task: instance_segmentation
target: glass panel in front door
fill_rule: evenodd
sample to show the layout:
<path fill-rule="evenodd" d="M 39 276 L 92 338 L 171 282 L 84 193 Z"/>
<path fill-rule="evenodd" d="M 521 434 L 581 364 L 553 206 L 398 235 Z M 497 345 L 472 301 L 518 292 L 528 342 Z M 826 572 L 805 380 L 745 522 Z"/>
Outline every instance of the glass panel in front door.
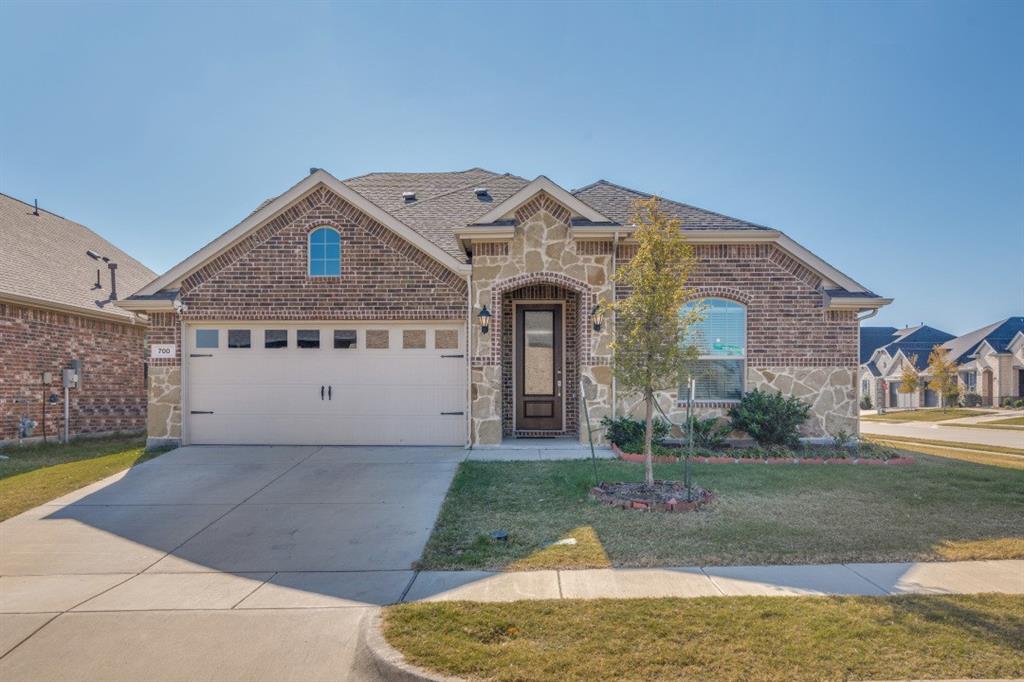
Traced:
<path fill-rule="evenodd" d="M 524 314 L 524 380 L 523 395 L 553 395 L 555 391 L 554 360 L 554 312 L 549 310 L 526 310 Z"/>

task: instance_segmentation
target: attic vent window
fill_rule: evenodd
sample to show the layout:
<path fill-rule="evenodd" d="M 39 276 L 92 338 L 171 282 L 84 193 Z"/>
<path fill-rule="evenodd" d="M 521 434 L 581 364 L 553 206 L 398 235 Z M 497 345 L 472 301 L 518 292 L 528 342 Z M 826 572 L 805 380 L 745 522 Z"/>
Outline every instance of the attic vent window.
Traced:
<path fill-rule="evenodd" d="M 407 203 L 411 202 L 416 201 L 416 191 L 406 191 L 401 194 L 403 198 Z"/>
<path fill-rule="evenodd" d="M 478 187 L 473 190 L 477 197 L 482 198 L 487 198 L 489 195 L 489 189 L 485 187 Z"/>

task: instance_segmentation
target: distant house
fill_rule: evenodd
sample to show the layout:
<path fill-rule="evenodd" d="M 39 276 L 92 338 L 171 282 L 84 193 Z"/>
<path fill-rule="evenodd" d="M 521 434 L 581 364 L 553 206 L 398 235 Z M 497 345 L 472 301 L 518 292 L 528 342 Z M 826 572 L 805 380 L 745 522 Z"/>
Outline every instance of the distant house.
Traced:
<path fill-rule="evenodd" d="M 928 356 L 935 345 L 941 345 L 947 350 L 949 359 L 957 365 L 962 394 L 977 394 L 983 406 L 999 405 L 1007 399 L 1024 398 L 1024 317 L 1011 317 L 958 337 L 925 325 L 900 329 L 889 327 L 862 327 L 860 338 L 860 394 L 870 398 L 872 407 L 897 407 L 906 408 L 939 406 L 939 396 L 925 385 L 931 378 L 928 368 Z M 912 365 L 921 380 L 919 389 L 912 393 L 900 393 L 904 368 Z"/>
<path fill-rule="evenodd" d="M 904 369 L 910 365 L 919 374 L 927 368 L 929 354 L 935 346 L 956 338 L 951 334 L 923 324 L 918 326 L 898 329 L 891 327 L 862 327 L 860 337 L 860 390 L 862 398 L 866 396 L 870 398 L 872 407 L 929 407 L 940 405 L 937 393 L 922 384 L 916 392 L 904 393 L 900 391 Z"/>
<path fill-rule="evenodd" d="M 15 440 L 27 434 L 25 426 L 31 421 L 37 422 L 32 437 L 46 435 L 56 436 L 63 427 L 64 403 L 62 373 L 75 359 L 81 363 L 81 385 L 71 389 L 68 408 L 71 435 L 144 430 L 147 404 L 145 384 L 144 349 L 145 326 L 138 316 L 115 306 L 114 301 L 128 296 L 155 276 L 153 272 L 85 226 L 0 193 L 0 247 L 4 256 L 0 265 L 0 442 Z"/>
<path fill-rule="evenodd" d="M 965 385 L 965 392 L 978 394 L 981 398 L 981 404 L 986 406 L 1002 404 L 1007 398 L 1024 398 L 1024 317 L 1015 316 L 994 323 L 944 343 L 952 360 L 958 365 L 959 380 Z"/>

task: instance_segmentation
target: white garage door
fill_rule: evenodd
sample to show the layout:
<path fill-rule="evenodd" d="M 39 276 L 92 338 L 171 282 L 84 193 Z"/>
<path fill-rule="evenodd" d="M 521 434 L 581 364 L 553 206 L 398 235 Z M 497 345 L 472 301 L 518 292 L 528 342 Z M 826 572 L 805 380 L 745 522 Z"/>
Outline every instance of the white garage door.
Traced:
<path fill-rule="evenodd" d="M 459 324 L 341 323 L 245 323 L 189 326 L 186 330 L 188 373 L 188 441 L 197 444 L 313 444 L 458 445 L 465 442 L 466 368 L 464 356 L 465 329 Z"/>

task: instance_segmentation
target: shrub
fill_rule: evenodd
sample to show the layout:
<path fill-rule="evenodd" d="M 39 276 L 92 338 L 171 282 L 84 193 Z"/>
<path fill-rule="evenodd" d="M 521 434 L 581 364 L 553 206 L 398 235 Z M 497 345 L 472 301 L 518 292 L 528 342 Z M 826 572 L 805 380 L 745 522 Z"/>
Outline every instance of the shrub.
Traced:
<path fill-rule="evenodd" d="M 693 439 L 695 447 L 712 449 L 721 448 L 725 443 L 727 437 L 732 430 L 731 426 L 727 423 L 720 423 L 719 417 L 709 417 L 705 418 L 694 418 L 693 423 Z"/>
<path fill-rule="evenodd" d="M 1015 407 L 1020 408 L 1024 407 L 1024 399 L 1017 399 L 1015 403 Z"/>
<path fill-rule="evenodd" d="M 834 437 L 834 445 L 841 448 L 846 447 L 852 443 L 853 439 L 853 435 L 843 430 L 839 430 Z"/>
<path fill-rule="evenodd" d="M 626 452 L 643 452 L 643 446 L 645 426 L 643 421 L 635 420 L 628 416 L 622 416 L 614 419 L 607 417 L 602 418 L 601 424 L 605 427 L 607 439 Z M 663 419 L 655 417 L 653 421 L 653 444 L 659 444 L 668 436 L 670 429 L 670 424 Z M 639 449 L 629 449 L 634 448 L 639 444 Z"/>
<path fill-rule="evenodd" d="M 739 404 L 733 406 L 729 411 L 732 428 L 746 432 L 761 446 L 777 445 L 795 447 L 799 445 L 799 426 L 805 422 L 809 414 L 810 406 L 794 396 L 783 397 L 781 393 L 769 393 L 756 389 L 744 395 Z"/>
<path fill-rule="evenodd" d="M 976 407 L 981 405 L 982 400 L 980 395 L 976 393 L 966 393 L 963 398 L 963 403 L 964 407 Z"/>
<path fill-rule="evenodd" d="M 860 409 L 865 410 L 872 409 L 872 402 L 870 396 L 866 395 L 861 398 L 860 404 Z"/>

